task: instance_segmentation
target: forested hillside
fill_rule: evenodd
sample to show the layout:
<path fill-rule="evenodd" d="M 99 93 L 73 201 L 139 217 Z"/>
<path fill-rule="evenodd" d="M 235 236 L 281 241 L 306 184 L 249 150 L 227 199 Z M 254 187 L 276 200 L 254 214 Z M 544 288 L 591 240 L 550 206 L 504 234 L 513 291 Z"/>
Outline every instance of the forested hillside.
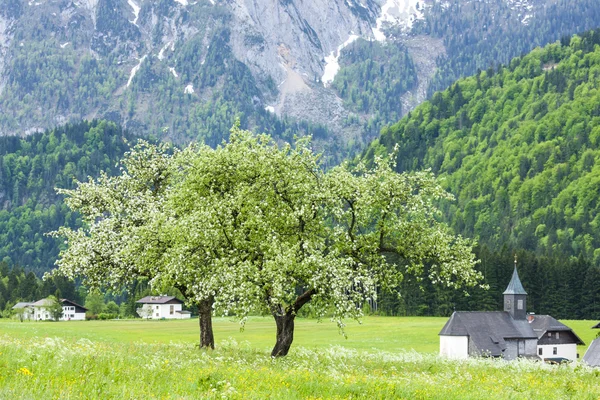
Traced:
<path fill-rule="evenodd" d="M 455 195 L 456 201 L 443 204 L 443 217 L 458 232 L 478 239 L 483 246 L 480 265 L 493 289 L 487 294 L 473 298 L 477 308 L 489 303 L 496 308 L 512 267 L 511 253 L 520 252 L 523 283 L 533 292 L 533 311 L 551 312 L 560 317 L 600 317 L 596 309 L 600 260 L 600 162 L 600 29 L 537 49 L 523 57 L 512 60 L 509 65 L 491 68 L 472 77 L 458 81 L 447 90 L 438 93 L 396 124 L 384 129 L 380 137 L 362 155 L 369 162 L 376 155 L 389 155 L 397 145 L 397 171 L 429 169 L 439 176 L 447 190 Z M 461 302 L 448 293 L 429 300 L 421 299 L 416 302 L 428 309 L 441 301 L 442 308 Z"/>
<path fill-rule="evenodd" d="M 74 179 L 87 180 L 87 176 L 97 176 L 100 171 L 114 172 L 120 159 L 129 146 L 126 142 L 128 135 L 118 126 L 110 122 L 92 121 L 66 126 L 24 138 L 12 137 L 0 137 L 0 260 L 10 265 L 16 264 L 39 274 L 51 269 L 58 255 L 60 244 L 58 240 L 45 236 L 47 232 L 57 229 L 60 225 L 78 226 L 78 216 L 73 214 L 54 191 L 56 187 L 73 188 Z"/>

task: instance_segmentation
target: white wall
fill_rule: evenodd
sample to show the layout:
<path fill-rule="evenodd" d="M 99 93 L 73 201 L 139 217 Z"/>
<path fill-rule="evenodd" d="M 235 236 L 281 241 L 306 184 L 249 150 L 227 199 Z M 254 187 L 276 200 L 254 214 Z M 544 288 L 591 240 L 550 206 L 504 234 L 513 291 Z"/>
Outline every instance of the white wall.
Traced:
<path fill-rule="evenodd" d="M 18 311 L 22 312 L 22 315 L 16 314 L 13 315 L 13 318 L 19 320 L 19 319 L 26 320 L 33 320 L 34 318 L 34 312 L 32 308 L 28 307 Z"/>
<path fill-rule="evenodd" d="M 82 312 L 79 313 L 75 312 L 75 306 L 63 306 L 63 315 L 61 319 L 62 320 L 85 320 L 85 312 L 81 313 Z"/>
<path fill-rule="evenodd" d="M 448 336 L 440 335 L 440 355 L 446 357 L 454 359 L 464 359 L 468 358 L 468 345 L 469 341 L 467 336 Z"/>
<path fill-rule="evenodd" d="M 563 357 L 573 361 L 577 360 L 577 344 L 556 344 L 554 345 L 538 345 L 538 356 L 544 359 L 549 358 Z M 557 347 L 557 354 L 553 354 L 553 348 Z M 542 349 L 542 355 L 539 355 L 539 350 Z"/>
<path fill-rule="evenodd" d="M 163 319 L 161 318 L 170 319 L 180 319 L 182 315 L 176 312 L 182 310 L 182 304 L 144 304 L 142 308 L 146 309 L 150 308 L 152 310 L 151 319 Z M 173 312 L 171 314 L 171 307 L 173 307 L 172 310 Z"/>
<path fill-rule="evenodd" d="M 63 306 L 63 316 L 59 319 L 64 321 L 67 320 L 85 320 L 85 313 L 75 313 L 75 306 Z M 51 313 L 43 307 L 34 307 L 34 320 L 53 320 Z"/>
<path fill-rule="evenodd" d="M 52 317 L 50 311 L 49 311 L 44 307 L 34 307 L 34 319 L 37 320 L 52 320 Z"/>

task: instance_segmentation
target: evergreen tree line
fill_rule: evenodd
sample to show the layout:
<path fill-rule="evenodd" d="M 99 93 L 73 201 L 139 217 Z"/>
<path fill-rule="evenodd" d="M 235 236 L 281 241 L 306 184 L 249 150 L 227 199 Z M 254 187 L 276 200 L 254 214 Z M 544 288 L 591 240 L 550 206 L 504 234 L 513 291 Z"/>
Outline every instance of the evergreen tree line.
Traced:
<path fill-rule="evenodd" d="M 517 259 L 517 270 L 527 294 L 527 311 L 538 314 L 549 315 L 559 319 L 581 319 L 600 320 L 600 268 L 582 257 L 576 258 L 560 256 L 540 256 L 531 251 L 510 249 L 507 245 L 498 250 L 492 250 L 485 245 L 475 249 L 480 262 L 477 268 L 484 276 L 484 283 L 489 289 L 478 288 L 470 289 L 466 293 L 437 286 L 426 280 L 420 282 L 408 275 L 395 292 L 381 292 L 377 307 L 379 313 L 385 315 L 436 316 L 449 316 L 454 310 L 463 311 L 503 311 L 503 294 L 510 281 L 515 265 L 515 255 Z"/>
<path fill-rule="evenodd" d="M 75 289 L 75 283 L 64 278 L 60 277 L 56 277 L 42 281 L 31 271 L 27 272 L 23 267 L 17 266 L 10 267 L 6 262 L 0 262 L 0 311 L 4 317 L 10 316 L 12 306 L 21 301 L 28 302 L 33 302 L 52 295 L 58 295 L 58 297 L 68 298 L 76 302 L 81 301 L 80 293 Z"/>

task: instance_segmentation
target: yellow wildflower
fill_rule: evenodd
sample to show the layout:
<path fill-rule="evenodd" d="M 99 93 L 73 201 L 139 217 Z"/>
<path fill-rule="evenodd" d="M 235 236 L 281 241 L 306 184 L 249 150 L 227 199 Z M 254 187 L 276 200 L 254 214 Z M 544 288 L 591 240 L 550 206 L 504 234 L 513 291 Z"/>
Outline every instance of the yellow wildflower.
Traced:
<path fill-rule="evenodd" d="M 33 376 L 33 374 L 28 368 L 24 367 L 23 367 L 18 370 L 17 369 L 17 373 L 19 373 L 26 376 Z"/>

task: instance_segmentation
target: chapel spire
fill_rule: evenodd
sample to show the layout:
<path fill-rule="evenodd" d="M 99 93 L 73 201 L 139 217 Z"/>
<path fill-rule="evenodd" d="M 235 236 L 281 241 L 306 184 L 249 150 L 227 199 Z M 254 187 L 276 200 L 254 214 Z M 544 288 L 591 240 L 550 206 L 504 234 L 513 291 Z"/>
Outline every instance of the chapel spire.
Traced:
<path fill-rule="evenodd" d="M 515 254 L 515 266 L 511 280 L 503 294 L 504 296 L 504 311 L 509 312 L 514 319 L 522 320 L 526 319 L 526 302 L 527 294 L 520 280 L 517 270 L 517 258 Z"/>

